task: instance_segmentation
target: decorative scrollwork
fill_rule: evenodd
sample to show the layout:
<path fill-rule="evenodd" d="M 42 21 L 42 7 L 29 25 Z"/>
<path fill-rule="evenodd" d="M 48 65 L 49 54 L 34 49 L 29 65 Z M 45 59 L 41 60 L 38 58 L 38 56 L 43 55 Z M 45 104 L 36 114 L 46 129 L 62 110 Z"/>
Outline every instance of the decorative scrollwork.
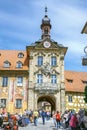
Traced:
<path fill-rule="evenodd" d="M 47 62 L 45 63 L 44 64 L 41 68 L 42 72 L 47 76 L 49 75 L 49 77 L 52 73 L 52 69 L 51 65 Z"/>

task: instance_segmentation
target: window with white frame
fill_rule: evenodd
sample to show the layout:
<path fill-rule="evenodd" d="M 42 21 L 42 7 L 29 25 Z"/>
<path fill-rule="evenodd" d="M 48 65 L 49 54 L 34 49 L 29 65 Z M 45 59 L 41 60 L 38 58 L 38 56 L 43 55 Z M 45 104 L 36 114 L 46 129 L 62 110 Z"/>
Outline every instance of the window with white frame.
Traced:
<path fill-rule="evenodd" d="M 5 76 L 3 77 L 2 78 L 2 87 L 7 87 L 8 85 L 8 78 L 9 77 Z"/>
<path fill-rule="evenodd" d="M 24 56 L 24 55 L 21 51 L 18 55 L 18 58 L 23 58 Z"/>
<path fill-rule="evenodd" d="M 4 64 L 4 68 L 9 68 L 11 64 L 10 63 L 9 61 L 5 61 Z"/>
<path fill-rule="evenodd" d="M 22 62 L 20 61 L 19 60 L 16 64 L 17 69 L 18 68 L 22 68 L 23 66 Z"/>
<path fill-rule="evenodd" d="M 56 56 L 52 56 L 51 59 L 51 66 L 56 66 L 57 65 L 57 61 Z"/>
<path fill-rule="evenodd" d="M 38 56 L 38 64 L 37 62 L 38 66 L 44 65 L 43 64 L 43 56 Z"/>
<path fill-rule="evenodd" d="M 51 76 L 51 83 L 55 84 L 56 82 L 57 84 L 57 78 L 55 74 Z"/>
<path fill-rule="evenodd" d="M 16 99 L 16 108 L 18 109 L 22 108 L 22 99 Z"/>
<path fill-rule="evenodd" d="M 6 108 L 6 99 L 0 99 L 0 108 Z"/>
<path fill-rule="evenodd" d="M 43 75 L 41 74 L 37 74 L 37 83 L 42 83 L 43 81 Z"/>
<path fill-rule="evenodd" d="M 68 102 L 72 102 L 73 100 L 72 99 L 72 95 L 69 95 L 68 98 Z"/>
<path fill-rule="evenodd" d="M 23 86 L 23 77 L 22 76 L 18 76 L 17 79 L 17 86 Z"/>

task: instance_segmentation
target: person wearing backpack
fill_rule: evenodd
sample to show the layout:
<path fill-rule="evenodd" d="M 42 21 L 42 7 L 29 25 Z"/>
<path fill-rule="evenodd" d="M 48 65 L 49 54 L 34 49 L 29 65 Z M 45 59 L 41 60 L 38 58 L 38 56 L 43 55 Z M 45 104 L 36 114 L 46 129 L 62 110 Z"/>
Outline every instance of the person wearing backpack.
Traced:
<path fill-rule="evenodd" d="M 59 111 L 57 111 L 56 114 L 56 127 L 57 129 L 60 128 L 60 121 L 61 117 Z"/>

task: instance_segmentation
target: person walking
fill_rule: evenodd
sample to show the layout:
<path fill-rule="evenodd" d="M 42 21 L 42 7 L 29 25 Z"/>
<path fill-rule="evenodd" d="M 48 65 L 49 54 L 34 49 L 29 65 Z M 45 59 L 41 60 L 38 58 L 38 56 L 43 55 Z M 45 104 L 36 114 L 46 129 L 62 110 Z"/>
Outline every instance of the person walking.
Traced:
<path fill-rule="evenodd" d="M 39 113 L 38 112 L 36 109 L 33 113 L 34 121 L 34 125 L 37 126 Z"/>
<path fill-rule="evenodd" d="M 60 121 L 61 117 L 59 111 L 57 111 L 56 114 L 56 129 L 60 128 Z"/>
<path fill-rule="evenodd" d="M 53 120 L 53 122 L 56 128 L 56 112 L 54 111 L 52 116 Z"/>
<path fill-rule="evenodd" d="M 41 116 L 42 118 L 43 126 L 45 123 L 46 114 L 45 110 L 42 110 Z"/>
<path fill-rule="evenodd" d="M 85 111 L 85 115 L 83 116 L 83 120 L 84 126 L 83 130 L 87 130 L 87 111 Z"/>
<path fill-rule="evenodd" d="M 75 112 L 72 114 L 69 124 L 71 129 L 72 130 L 76 130 L 76 129 L 78 122 L 77 116 Z"/>

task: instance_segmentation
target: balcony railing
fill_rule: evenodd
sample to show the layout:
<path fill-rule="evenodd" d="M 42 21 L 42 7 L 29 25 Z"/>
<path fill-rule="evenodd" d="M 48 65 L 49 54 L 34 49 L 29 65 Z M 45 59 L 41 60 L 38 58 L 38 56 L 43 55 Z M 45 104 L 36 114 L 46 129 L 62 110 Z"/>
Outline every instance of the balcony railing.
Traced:
<path fill-rule="evenodd" d="M 54 84 L 46 82 L 47 83 L 36 83 L 34 89 L 35 87 L 35 91 L 39 91 L 39 93 L 54 93 L 58 91 L 59 91 L 60 87 L 58 84 Z"/>

